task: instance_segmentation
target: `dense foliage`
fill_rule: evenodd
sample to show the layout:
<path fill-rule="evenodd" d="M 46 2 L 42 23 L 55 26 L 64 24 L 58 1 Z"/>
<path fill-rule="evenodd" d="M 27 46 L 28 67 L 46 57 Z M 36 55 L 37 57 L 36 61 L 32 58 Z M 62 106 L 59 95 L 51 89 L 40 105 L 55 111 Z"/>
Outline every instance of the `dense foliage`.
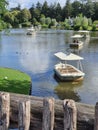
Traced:
<path fill-rule="evenodd" d="M 65 6 L 61 7 L 60 3 L 48 4 L 46 0 L 42 5 L 39 1 L 35 6 L 32 2 L 32 4 L 31 8 L 27 9 L 28 8 L 21 9 L 21 6 L 19 5 L 15 8 L 11 8 L 10 10 L 6 10 L 6 12 L 3 12 L 3 15 L 1 15 L 1 20 L 5 22 L 7 27 L 20 27 L 20 25 L 24 27 L 31 26 L 32 24 L 35 26 L 41 25 L 42 27 L 47 28 L 53 27 L 65 29 L 72 29 L 74 28 L 75 30 L 82 29 L 88 30 L 92 28 L 90 27 L 94 25 L 96 30 L 96 25 L 95 24 L 93 25 L 93 21 L 97 20 L 98 18 L 98 12 L 97 14 L 98 6 L 98 2 L 90 0 L 80 0 L 82 1 L 74 0 L 72 3 L 71 0 L 66 0 Z M 1 0 L 0 3 L 3 7 L 5 7 L 6 3 L 5 0 Z M 2 2 L 1 1 L 5 2 L 4 3 L 4 5 L 1 4 Z"/>
<path fill-rule="evenodd" d="M 2 17 L 6 10 L 6 7 L 8 4 L 6 0 L 0 0 L 0 30 L 4 28 L 5 26 L 6 28 L 6 24 L 3 20 Z"/>

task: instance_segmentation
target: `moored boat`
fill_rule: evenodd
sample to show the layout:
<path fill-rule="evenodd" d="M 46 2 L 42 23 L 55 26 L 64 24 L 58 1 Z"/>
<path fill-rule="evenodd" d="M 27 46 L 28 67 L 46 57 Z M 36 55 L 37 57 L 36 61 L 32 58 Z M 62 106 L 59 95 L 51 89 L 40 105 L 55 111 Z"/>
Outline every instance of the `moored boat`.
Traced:
<path fill-rule="evenodd" d="M 33 26 L 31 28 L 27 29 L 27 35 L 34 35 L 36 32 Z"/>
<path fill-rule="evenodd" d="M 76 81 L 83 80 L 85 73 L 83 71 L 82 65 L 80 61 L 84 59 L 83 58 L 79 56 L 72 53 L 71 53 L 68 55 L 66 55 L 66 54 L 62 52 L 59 52 L 54 54 L 57 58 L 59 58 L 61 62 L 55 65 L 54 67 L 54 71 L 57 77 L 62 81 Z M 77 63 L 77 67 L 74 66 L 70 64 L 67 64 L 68 61 L 77 61 L 78 65 Z"/>
<path fill-rule="evenodd" d="M 82 34 L 84 38 L 86 38 L 90 37 L 90 31 L 84 30 L 79 30 L 78 32 Z"/>
<path fill-rule="evenodd" d="M 80 38 L 83 38 L 83 35 L 80 35 L 78 34 L 70 37 L 73 39 L 73 42 L 70 43 L 69 46 L 71 49 L 81 49 L 83 46 L 83 41 L 80 40 Z"/>

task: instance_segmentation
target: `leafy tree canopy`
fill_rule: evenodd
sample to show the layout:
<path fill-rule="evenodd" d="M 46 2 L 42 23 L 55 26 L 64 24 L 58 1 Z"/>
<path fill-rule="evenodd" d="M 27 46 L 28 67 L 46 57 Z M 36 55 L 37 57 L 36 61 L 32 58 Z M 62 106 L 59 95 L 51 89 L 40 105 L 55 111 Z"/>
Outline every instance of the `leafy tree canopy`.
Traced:
<path fill-rule="evenodd" d="M 6 0 L 0 0 L 0 14 L 4 13 L 4 12 L 6 9 L 6 7 L 8 4 Z"/>

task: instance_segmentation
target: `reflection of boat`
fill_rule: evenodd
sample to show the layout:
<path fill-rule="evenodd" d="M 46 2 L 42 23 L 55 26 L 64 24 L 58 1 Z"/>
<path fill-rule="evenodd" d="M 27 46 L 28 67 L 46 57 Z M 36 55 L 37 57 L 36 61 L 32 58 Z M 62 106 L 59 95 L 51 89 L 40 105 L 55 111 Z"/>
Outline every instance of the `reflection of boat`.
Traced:
<path fill-rule="evenodd" d="M 32 35 L 36 33 L 36 32 L 34 28 L 35 27 L 30 27 L 32 28 L 27 29 L 27 35 Z"/>
<path fill-rule="evenodd" d="M 55 92 L 59 98 L 60 99 L 62 100 L 67 99 L 72 99 L 76 101 L 76 102 L 80 102 L 81 100 L 81 99 L 76 90 L 80 89 L 78 88 L 81 87 L 82 83 L 83 82 L 78 82 L 78 86 L 77 84 L 75 84 L 68 82 L 64 83 L 66 82 L 59 82 L 59 83 L 55 88 Z"/>
<path fill-rule="evenodd" d="M 62 81 L 75 81 L 82 80 L 83 79 L 85 74 L 84 74 L 82 70 L 83 70 L 82 67 L 82 65 L 80 61 L 84 59 L 83 58 L 79 56 L 72 53 L 71 53 L 68 55 L 66 55 L 66 54 L 62 52 L 57 52 L 59 53 L 55 53 L 54 55 L 59 58 L 62 62 L 59 63 L 55 65 L 54 70 L 54 71 L 58 78 Z M 65 63 L 68 61 L 77 61 L 78 65 L 77 63 L 77 68 L 73 66 L 70 64 Z"/>
<path fill-rule="evenodd" d="M 71 43 L 69 44 L 71 45 L 69 45 L 71 49 L 81 49 L 83 46 L 83 42 L 79 39 L 84 37 L 82 36 L 84 35 L 80 35 L 78 34 L 70 37 L 73 38 L 73 42 Z"/>

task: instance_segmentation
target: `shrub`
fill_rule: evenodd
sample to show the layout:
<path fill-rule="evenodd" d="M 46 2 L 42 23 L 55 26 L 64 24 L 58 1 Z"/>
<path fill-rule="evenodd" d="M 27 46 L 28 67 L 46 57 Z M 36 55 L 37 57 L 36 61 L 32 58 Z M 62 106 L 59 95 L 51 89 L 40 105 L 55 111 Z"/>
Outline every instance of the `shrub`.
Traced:
<path fill-rule="evenodd" d="M 30 27 L 31 26 L 31 22 L 24 22 L 26 23 L 22 23 L 22 27 Z"/>
<path fill-rule="evenodd" d="M 92 26 L 88 26 L 87 30 L 91 31 L 92 30 Z"/>
<path fill-rule="evenodd" d="M 92 23 L 96 25 L 98 24 L 98 20 L 96 20 Z"/>
<path fill-rule="evenodd" d="M 88 19 L 85 17 L 83 17 L 82 22 L 82 26 L 83 30 L 87 30 L 88 26 Z"/>
<path fill-rule="evenodd" d="M 3 29 L 7 28 L 7 25 L 4 21 L 0 20 L 0 30 L 4 30 Z"/>
<path fill-rule="evenodd" d="M 48 28 L 48 25 L 44 24 L 42 26 L 43 30 L 44 29 Z"/>
<path fill-rule="evenodd" d="M 95 31 L 96 30 L 96 26 L 97 25 L 93 24 L 92 29 L 92 31 Z"/>
<path fill-rule="evenodd" d="M 80 30 L 80 25 L 75 25 L 74 28 L 74 30 Z"/>
<path fill-rule="evenodd" d="M 86 25 L 84 25 L 82 26 L 83 30 L 87 30 L 88 26 Z"/>

